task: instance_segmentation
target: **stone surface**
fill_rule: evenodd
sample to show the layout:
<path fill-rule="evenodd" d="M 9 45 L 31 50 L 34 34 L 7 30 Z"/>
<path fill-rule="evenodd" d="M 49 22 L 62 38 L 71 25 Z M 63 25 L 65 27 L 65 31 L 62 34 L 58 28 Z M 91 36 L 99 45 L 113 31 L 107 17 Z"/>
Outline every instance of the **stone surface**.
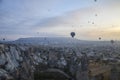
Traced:
<path fill-rule="evenodd" d="M 72 80 L 73 78 L 79 80 L 80 80 L 79 77 L 83 77 L 80 79 L 87 80 L 88 78 L 88 72 L 87 74 L 88 68 L 88 59 L 95 59 L 96 61 L 100 60 L 104 60 L 105 59 L 109 61 L 109 60 L 114 61 L 119 60 L 119 56 L 120 54 L 118 54 L 119 50 L 119 48 L 115 48 L 117 49 L 113 57 L 114 50 L 113 52 L 109 50 L 112 50 L 111 47 L 102 47 L 88 48 L 82 49 L 82 48 L 79 50 L 75 48 L 64 47 L 64 50 L 63 47 L 56 47 L 44 46 L 22 45 L 4 44 L 0 44 L 0 80 L 3 78 L 11 78 L 15 80 L 34 80 L 34 74 L 36 71 L 41 72 L 51 68 L 58 69 L 64 72 L 70 76 L 71 76 Z M 87 54 L 83 54 L 82 50 L 85 53 L 89 53 Z M 84 78 L 83 76 L 84 74 Z M 100 48 L 102 49 L 99 49 Z M 107 53 L 109 54 L 106 54 Z"/>

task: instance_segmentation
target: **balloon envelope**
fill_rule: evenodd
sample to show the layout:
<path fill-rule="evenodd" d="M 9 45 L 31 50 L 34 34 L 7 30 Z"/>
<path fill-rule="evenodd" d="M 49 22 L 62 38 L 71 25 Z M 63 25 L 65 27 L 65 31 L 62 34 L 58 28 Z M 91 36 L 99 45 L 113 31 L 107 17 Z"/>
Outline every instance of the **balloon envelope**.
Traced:
<path fill-rule="evenodd" d="M 5 38 L 3 38 L 3 41 L 5 41 Z"/>
<path fill-rule="evenodd" d="M 93 0 L 96 2 L 98 0 Z"/>
<path fill-rule="evenodd" d="M 75 34 L 75 32 L 71 32 L 71 37 L 74 38 Z"/>
<path fill-rule="evenodd" d="M 114 42 L 114 40 L 111 40 L 112 45 Z"/>
<path fill-rule="evenodd" d="M 99 37 L 99 40 L 101 40 L 101 37 Z"/>

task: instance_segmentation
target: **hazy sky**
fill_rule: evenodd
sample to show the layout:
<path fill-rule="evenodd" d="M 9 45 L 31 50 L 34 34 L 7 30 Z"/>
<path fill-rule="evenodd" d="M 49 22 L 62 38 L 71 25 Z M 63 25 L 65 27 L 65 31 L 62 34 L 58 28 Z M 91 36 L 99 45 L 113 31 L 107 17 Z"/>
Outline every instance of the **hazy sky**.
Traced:
<path fill-rule="evenodd" d="M 61 36 L 70 37 L 70 32 L 74 31 L 76 34 L 76 38 L 84 40 L 98 40 L 99 36 L 100 38 L 101 36 L 102 40 L 109 40 L 111 39 L 120 40 L 120 0 L 97 0 L 96 2 L 93 0 L 0 0 L 0 39 L 5 38 L 9 40 L 13 40 L 22 37 L 31 37 L 36 36 L 34 37 L 43 36 L 48 36 L 53 37 L 57 36 L 57 37 Z"/>

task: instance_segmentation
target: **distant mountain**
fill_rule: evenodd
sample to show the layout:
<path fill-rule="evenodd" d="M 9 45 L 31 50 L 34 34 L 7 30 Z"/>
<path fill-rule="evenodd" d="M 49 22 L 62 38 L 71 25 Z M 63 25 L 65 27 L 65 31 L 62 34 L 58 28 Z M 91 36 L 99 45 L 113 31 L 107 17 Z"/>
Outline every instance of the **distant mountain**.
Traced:
<path fill-rule="evenodd" d="M 92 46 L 97 46 L 95 45 L 99 46 L 98 45 L 100 46 L 111 45 L 111 42 L 109 41 L 93 41 L 79 40 L 75 38 L 65 37 L 31 37 L 27 38 L 19 38 L 18 40 L 5 42 L 0 42 L 2 43 L 6 44 L 4 43 L 13 44 L 25 44 L 40 45 L 60 45 L 58 46 L 62 45 L 61 46 L 65 45 L 69 46 L 76 45 L 80 45 L 81 46 L 85 45 L 89 46 L 87 45 Z M 120 42 L 115 42 L 114 44 L 120 45 Z"/>
<path fill-rule="evenodd" d="M 17 43 L 24 43 L 37 44 L 67 44 L 72 43 L 70 44 L 74 43 L 78 43 L 81 41 L 79 40 L 74 38 L 64 37 L 31 37 L 29 38 L 21 38 L 15 41 Z"/>

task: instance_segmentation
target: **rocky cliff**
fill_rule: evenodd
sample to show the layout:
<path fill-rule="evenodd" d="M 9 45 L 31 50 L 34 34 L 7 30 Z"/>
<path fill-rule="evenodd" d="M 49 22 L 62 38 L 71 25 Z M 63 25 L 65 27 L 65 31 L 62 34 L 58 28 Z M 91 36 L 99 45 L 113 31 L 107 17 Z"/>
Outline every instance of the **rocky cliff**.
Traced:
<path fill-rule="evenodd" d="M 75 51 L 69 48 L 62 48 L 56 47 L 40 46 L 21 45 L 5 44 L 0 44 L 0 80 L 35 80 L 33 79 L 37 80 L 36 78 L 40 77 L 41 78 L 39 74 L 41 74 L 43 72 L 48 72 L 46 73 L 53 72 L 54 72 L 62 74 L 67 78 L 69 79 L 73 77 L 76 77 L 77 72 L 82 70 L 81 65 L 82 64 L 85 69 L 86 69 L 87 66 L 84 66 L 84 63 L 80 63 L 82 62 L 80 61 L 81 57 L 80 55 L 77 55 Z M 85 64 L 87 64 L 87 59 L 86 62 Z"/>

